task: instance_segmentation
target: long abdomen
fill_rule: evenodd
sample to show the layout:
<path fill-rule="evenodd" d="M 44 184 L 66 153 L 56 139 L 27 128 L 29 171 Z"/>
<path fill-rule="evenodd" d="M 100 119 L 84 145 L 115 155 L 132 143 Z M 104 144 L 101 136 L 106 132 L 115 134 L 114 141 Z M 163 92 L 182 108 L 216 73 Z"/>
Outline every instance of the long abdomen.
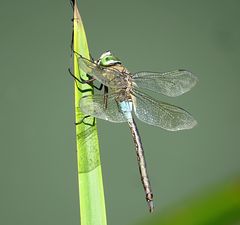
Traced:
<path fill-rule="evenodd" d="M 137 156 L 138 164 L 142 182 L 146 196 L 146 198 L 149 208 L 150 212 L 154 211 L 153 210 L 153 195 L 147 171 L 146 160 L 145 162 L 144 152 L 142 144 L 140 135 L 137 128 L 136 124 L 132 116 L 132 102 L 130 101 L 121 101 L 119 105 L 122 112 L 127 119 L 132 135 L 135 146 Z"/>
<path fill-rule="evenodd" d="M 141 177 L 141 179 L 144 189 L 146 195 L 146 199 L 149 207 L 150 212 L 154 211 L 153 210 L 153 195 L 151 187 L 150 182 L 147 171 L 147 167 L 144 155 L 144 152 L 140 136 L 135 122 L 133 118 L 131 119 L 133 120 L 128 122 L 132 134 L 137 156 L 138 164 Z"/>

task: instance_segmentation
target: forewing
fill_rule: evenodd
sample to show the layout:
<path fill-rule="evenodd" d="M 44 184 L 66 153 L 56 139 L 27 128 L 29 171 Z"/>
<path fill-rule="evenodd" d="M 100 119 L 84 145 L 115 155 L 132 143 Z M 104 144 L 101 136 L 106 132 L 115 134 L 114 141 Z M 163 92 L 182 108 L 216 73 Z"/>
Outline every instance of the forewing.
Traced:
<path fill-rule="evenodd" d="M 125 84 L 122 82 L 123 80 L 119 71 L 113 68 L 110 68 L 102 67 L 91 61 L 85 58 L 80 56 L 78 59 L 79 64 L 79 68 L 85 72 L 87 74 L 93 77 L 103 84 L 110 87 L 114 88 L 115 87 L 125 87 Z"/>
<path fill-rule="evenodd" d="M 173 131 L 188 129 L 192 128 L 197 124 L 196 120 L 192 116 L 192 115 L 183 109 L 173 105 L 155 100 L 147 95 L 135 90 L 132 94 L 132 98 L 134 106 L 134 111 L 137 117 L 142 121 L 151 125 L 157 126 L 162 128 L 166 130 Z"/>
<path fill-rule="evenodd" d="M 84 96 L 80 101 L 80 108 L 83 113 L 87 115 L 90 115 L 94 117 L 112 122 L 120 123 L 122 122 L 126 122 L 127 120 L 124 116 L 120 111 L 119 108 L 118 103 L 115 99 L 117 95 L 105 95 L 107 104 L 105 106 L 104 95 L 98 95 L 94 94 L 94 96 Z"/>
<path fill-rule="evenodd" d="M 173 71 L 160 73 L 156 72 L 139 72 L 134 74 L 133 77 L 133 81 L 137 86 L 138 87 L 144 88 L 167 96 L 174 97 L 181 95 L 187 92 L 192 88 L 194 87 L 197 82 L 197 77 L 190 72 L 185 70 L 177 70 Z"/>

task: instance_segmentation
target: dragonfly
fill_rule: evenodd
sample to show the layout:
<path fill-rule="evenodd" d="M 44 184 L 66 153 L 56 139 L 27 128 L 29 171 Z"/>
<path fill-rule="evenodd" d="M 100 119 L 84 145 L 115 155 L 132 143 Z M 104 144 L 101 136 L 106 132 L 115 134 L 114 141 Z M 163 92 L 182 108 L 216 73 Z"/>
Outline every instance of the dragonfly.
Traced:
<path fill-rule="evenodd" d="M 92 80 L 97 80 L 105 88 L 103 93 L 91 95 L 87 95 L 81 98 L 80 103 L 80 107 L 83 113 L 94 117 L 112 122 L 119 123 L 126 122 L 129 126 L 135 146 L 139 170 L 143 187 L 150 212 L 152 212 L 154 207 L 153 202 L 153 194 L 147 170 L 146 161 L 144 155 L 144 151 L 141 139 L 133 114 L 140 120 L 150 125 L 156 126 L 169 131 L 175 131 L 189 129 L 193 128 L 198 123 L 191 114 L 182 108 L 157 100 L 142 91 L 143 89 L 162 94 L 166 96 L 175 97 L 184 94 L 194 87 L 197 82 L 197 77 L 187 70 L 176 70 L 168 72 L 150 72 L 146 71 L 133 73 L 129 72 L 119 59 L 108 50 L 101 55 L 99 59 L 95 61 L 87 59 L 80 55 L 78 59 L 79 68 L 92 78 Z"/>

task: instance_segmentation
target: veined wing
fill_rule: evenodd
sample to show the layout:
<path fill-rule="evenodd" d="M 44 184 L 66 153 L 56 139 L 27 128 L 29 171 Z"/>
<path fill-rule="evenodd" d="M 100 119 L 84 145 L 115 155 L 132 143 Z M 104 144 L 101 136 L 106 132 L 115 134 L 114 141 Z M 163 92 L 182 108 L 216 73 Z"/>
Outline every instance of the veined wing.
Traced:
<path fill-rule="evenodd" d="M 80 107 L 83 113 L 87 115 L 90 115 L 94 117 L 112 122 L 120 123 L 121 122 L 127 122 L 127 120 L 123 114 L 119 109 L 118 102 L 114 99 L 116 99 L 116 95 L 114 94 L 105 95 L 107 99 L 107 104 L 105 107 L 104 99 L 104 95 L 100 94 L 94 94 L 94 96 L 84 96 L 80 101 Z"/>
<path fill-rule="evenodd" d="M 126 87 L 127 84 L 126 83 L 122 77 L 120 71 L 117 70 L 113 68 L 110 68 L 102 67 L 91 61 L 81 56 L 78 59 L 79 64 L 79 68 L 83 70 L 86 74 L 90 75 L 96 79 L 103 84 L 110 87 L 115 88 L 119 88 Z"/>
<path fill-rule="evenodd" d="M 188 129 L 192 128 L 197 124 L 196 120 L 192 116 L 192 115 L 183 109 L 173 105 L 164 102 L 158 101 L 136 90 L 132 94 L 132 98 L 134 106 L 134 110 L 137 117 L 142 121 L 151 125 L 157 126 L 162 128 L 166 130 L 173 131 Z"/>
<path fill-rule="evenodd" d="M 197 77 L 190 72 L 185 70 L 177 70 L 173 71 L 160 73 L 156 72 L 139 72 L 134 74 L 133 77 L 133 82 L 139 87 L 147 89 L 167 96 L 174 97 L 181 95 L 193 88 L 197 82 Z"/>

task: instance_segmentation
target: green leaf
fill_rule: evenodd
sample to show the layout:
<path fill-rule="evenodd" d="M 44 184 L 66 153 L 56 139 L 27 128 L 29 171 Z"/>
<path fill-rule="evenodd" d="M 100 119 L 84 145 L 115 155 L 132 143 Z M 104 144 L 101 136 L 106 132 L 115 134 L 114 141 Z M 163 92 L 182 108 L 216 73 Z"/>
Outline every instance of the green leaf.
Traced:
<path fill-rule="evenodd" d="M 89 117 L 83 120 L 86 122 L 76 125 L 77 154 L 79 187 L 80 203 L 81 225 L 103 225 L 107 224 L 106 219 L 106 214 L 104 196 L 100 158 L 98 138 L 96 125 L 91 126 L 85 124 L 87 123 L 94 124 L 94 117 Z M 73 1 L 73 15 L 74 13 L 73 22 L 73 60 L 74 74 L 78 79 L 80 76 L 85 80 L 88 78 L 78 65 L 78 60 L 79 54 L 89 59 L 89 50 L 83 24 L 78 10 L 76 1 Z M 90 95 L 93 93 L 89 91 L 83 93 L 78 90 L 77 86 L 82 90 L 86 90 L 91 89 L 90 85 L 77 82 L 75 82 L 75 103 L 76 123 L 82 121 L 85 115 L 81 111 L 79 104 L 80 99 L 85 95 Z"/>

